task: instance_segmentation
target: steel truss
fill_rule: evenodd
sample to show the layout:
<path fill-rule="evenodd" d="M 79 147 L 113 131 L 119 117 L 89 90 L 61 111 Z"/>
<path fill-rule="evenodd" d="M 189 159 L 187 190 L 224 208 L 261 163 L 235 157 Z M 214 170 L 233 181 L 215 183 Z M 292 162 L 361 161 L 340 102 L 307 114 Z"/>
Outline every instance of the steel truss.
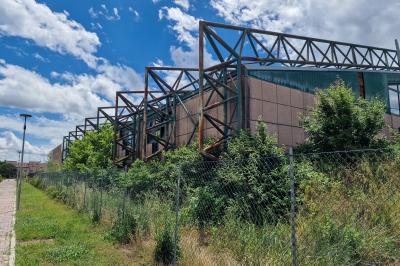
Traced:
<path fill-rule="evenodd" d="M 188 116 L 191 122 L 193 130 L 187 144 L 191 142 L 197 128 L 198 122 L 198 113 L 195 114 L 190 112 L 185 103 L 186 99 L 198 91 L 198 69 L 188 68 L 162 67 L 153 66 L 145 68 L 145 86 L 144 91 L 127 91 L 117 92 L 116 97 L 116 104 L 115 115 L 116 119 L 115 128 L 114 163 L 121 166 L 132 163 L 133 159 L 140 158 L 146 160 L 155 156 L 164 150 L 172 149 L 177 146 L 177 129 L 176 122 L 178 105 L 182 108 L 184 113 Z M 119 103 L 123 103 L 126 105 L 121 108 Z"/>
<path fill-rule="evenodd" d="M 76 140 L 82 139 L 87 132 L 98 130 L 101 126 L 109 123 L 114 124 L 114 117 L 109 114 L 107 110 L 113 110 L 116 108 L 113 106 L 106 107 L 97 107 L 97 116 L 93 117 L 89 117 L 84 119 L 84 124 L 75 126 L 75 130 L 68 132 L 68 135 L 63 137 L 62 152 L 62 162 L 68 155 L 69 146 Z"/>
<path fill-rule="evenodd" d="M 68 153 L 68 148 L 72 141 L 82 138 L 86 132 L 99 129 L 100 124 L 111 123 L 114 127 L 113 163 L 119 166 L 129 165 L 137 158 L 147 160 L 157 155 L 164 150 L 173 149 L 179 145 L 192 143 L 196 135 L 200 149 L 204 155 L 213 158 L 208 152 L 223 143 L 241 129 L 249 128 L 248 86 L 245 84 L 246 66 L 255 65 L 262 67 L 302 67 L 386 71 L 400 71 L 400 53 L 396 41 L 396 50 L 354 44 L 294 35 L 204 21 L 199 21 L 199 68 L 160 67 L 154 66 L 145 68 L 145 85 L 143 91 L 121 91 L 116 93 L 115 106 L 98 108 L 97 116 L 86 118 L 84 125 L 80 125 L 63 138 L 63 159 Z M 189 121 L 189 132 L 183 142 L 178 129 L 183 118 Z M 206 57 L 211 57 L 219 61 L 206 66 Z M 211 135 L 215 137 L 209 146 L 205 146 L 205 139 Z"/>
<path fill-rule="evenodd" d="M 226 140 L 232 132 L 245 128 L 249 128 L 248 105 L 246 101 L 248 90 L 244 83 L 245 65 L 257 65 L 265 67 L 303 67 L 368 70 L 383 71 L 400 71 L 400 53 L 396 42 L 397 49 L 393 50 L 375 47 L 307 37 L 223 24 L 219 23 L 199 21 L 199 81 L 200 87 L 199 91 L 200 99 L 199 145 L 202 151 L 205 152 Z M 204 147 L 204 134 L 205 126 L 209 121 L 221 136 L 215 142 L 208 147 Z M 214 58 L 218 58 L 219 63 L 210 67 L 205 67 L 205 41 L 207 41 L 207 51 L 211 53 Z M 219 102 L 210 105 L 210 98 L 204 93 L 208 86 L 219 95 Z M 218 121 L 213 110 L 224 104 L 224 121 Z M 233 105 L 234 110 L 228 110 L 229 102 Z M 230 34 L 230 38 L 225 37 Z M 230 121 L 228 117 L 233 117 Z"/>

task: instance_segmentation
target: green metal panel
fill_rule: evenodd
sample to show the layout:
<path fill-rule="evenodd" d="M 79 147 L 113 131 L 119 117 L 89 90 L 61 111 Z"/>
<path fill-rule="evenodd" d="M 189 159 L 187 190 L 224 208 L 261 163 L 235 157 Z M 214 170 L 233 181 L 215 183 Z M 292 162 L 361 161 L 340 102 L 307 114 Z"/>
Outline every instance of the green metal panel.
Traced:
<path fill-rule="evenodd" d="M 364 78 L 365 94 L 366 99 L 377 98 L 381 99 L 382 100 L 386 103 L 387 103 L 388 96 L 387 81 L 387 74 L 385 73 L 373 72 L 364 72 L 363 74 Z"/>
<path fill-rule="evenodd" d="M 314 93 L 318 89 L 322 89 L 326 88 L 333 83 L 339 78 L 345 81 L 346 84 L 351 87 L 355 95 L 359 95 L 359 87 L 358 83 L 357 72 L 347 71 L 331 71 L 327 70 L 321 71 L 312 71 L 290 70 L 248 70 L 248 75 L 260 79 L 284 86 L 300 90 L 306 92 L 310 93 Z"/>
<path fill-rule="evenodd" d="M 400 73 L 388 73 L 386 74 L 387 78 L 387 82 L 393 84 L 400 84 Z"/>

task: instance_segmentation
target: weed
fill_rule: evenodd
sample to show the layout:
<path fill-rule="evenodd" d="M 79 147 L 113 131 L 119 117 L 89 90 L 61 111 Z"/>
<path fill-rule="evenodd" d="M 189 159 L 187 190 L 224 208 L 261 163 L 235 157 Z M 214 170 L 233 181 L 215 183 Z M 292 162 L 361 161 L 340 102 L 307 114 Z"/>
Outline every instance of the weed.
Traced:
<path fill-rule="evenodd" d="M 171 230 L 169 226 L 165 226 L 161 233 L 157 237 L 157 241 L 155 251 L 155 260 L 160 263 L 162 263 L 166 265 L 169 265 L 173 263 L 174 257 L 174 249 L 175 245 L 174 242 L 174 238 L 171 232 Z M 179 256 L 179 247 L 177 247 L 177 256 Z"/>

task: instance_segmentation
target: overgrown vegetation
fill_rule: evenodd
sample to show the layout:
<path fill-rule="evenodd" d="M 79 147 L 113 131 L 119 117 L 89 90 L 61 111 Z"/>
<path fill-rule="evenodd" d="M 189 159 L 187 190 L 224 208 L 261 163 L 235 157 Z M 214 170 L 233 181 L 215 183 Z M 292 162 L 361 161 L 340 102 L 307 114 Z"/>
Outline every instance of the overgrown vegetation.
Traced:
<path fill-rule="evenodd" d="M 4 178 L 15 178 L 17 173 L 17 168 L 12 164 L 8 163 L 4 161 L 0 161 L 0 176 L 2 176 Z"/>
<path fill-rule="evenodd" d="M 284 148 L 278 146 L 276 138 L 268 134 L 264 123 L 258 122 L 256 134 L 243 131 L 228 140 L 225 151 L 220 154 L 218 162 L 209 162 L 201 156 L 196 145 L 185 146 L 175 150 L 162 152 L 161 157 L 147 162 L 136 160 L 127 172 L 119 172 L 111 168 L 111 147 L 104 143 L 111 143 L 112 129 L 106 126 L 97 133 L 87 136 L 72 148 L 72 153 L 66 163 L 66 169 L 80 171 L 79 175 L 66 172 L 61 186 L 37 182 L 36 186 L 45 188 L 53 197 L 83 210 L 92 210 L 99 220 L 112 221 L 111 229 L 108 235 L 116 242 L 140 244 L 145 238 L 155 241 L 153 248 L 154 260 L 159 263 L 170 264 L 173 258 L 174 234 L 170 225 L 174 221 L 176 204 L 179 204 L 180 240 L 179 257 L 183 265 L 191 264 L 196 260 L 201 264 L 199 256 L 209 256 L 204 261 L 214 261 L 218 264 L 279 265 L 290 265 L 290 192 L 289 161 Z M 400 241 L 400 216 L 396 210 L 400 209 L 400 179 L 398 175 L 400 168 L 400 137 L 395 137 L 391 143 L 383 134 L 385 106 L 377 100 L 367 101 L 355 98 L 351 90 L 340 80 L 327 89 L 318 92 L 319 101 L 309 117 L 304 117 L 303 121 L 308 137 L 306 144 L 298 149 L 293 171 L 297 185 L 297 232 L 299 261 L 306 265 L 393 264 L 399 259 Z M 362 153 L 308 153 L 301 156 L 300 151 L 315 152 L 377 148 L 381 150 Z M 176 201 L 178 190 L 177 186 L 178 176 L 180 181 L 179 192 L 179 201 Z M 81 178 L 83 171 L 86 179 Z"/>
<path fill-rule="evenodd" d="M 68 150 L 69 154 L 64 163 L 64 167 L 69 170 L 76 170 L 80 171 L 98 169 L 106 169 L 112 167 L 112 154 L 113 130 L 112 126 L 109 123 L 100 127 L 99 131 L 92 131 L 86 133 L 84 138 L 75 141 L 70 145 Z"/>
<path fill-rule="evenodd" d="M 170 226 L 166 225 L 162 231 L 157 235 L 156 240 L 156 244 L 154 256 L 155 257 L 155 261 L 159 263 L 163 263 L 165 265 L 171 265 L 174 261 L 174 255 L 175 257 L 174 248 L 175 248 L 174 237 Z M 176 255 L 179 256 L 179 248 L 178 246 Z"/>
<path fill-rule="evenodd" d="M 126 253 L 114 246 L 109 242 L 104 240 L 104 235 L 107 229 L 103 226 L 93 227 L 88 216 L 83 215 L 69 208 L 64 205 L 53 201 L 48 198 L 45 193 L 33 187 L 29 184 L 24 184 L 23 194 L 21 198 L 21 208 L 17 213 L 15 230 L 17 239 L 16 254 L 16 265 L 127 265 L 130 258 Z"/>

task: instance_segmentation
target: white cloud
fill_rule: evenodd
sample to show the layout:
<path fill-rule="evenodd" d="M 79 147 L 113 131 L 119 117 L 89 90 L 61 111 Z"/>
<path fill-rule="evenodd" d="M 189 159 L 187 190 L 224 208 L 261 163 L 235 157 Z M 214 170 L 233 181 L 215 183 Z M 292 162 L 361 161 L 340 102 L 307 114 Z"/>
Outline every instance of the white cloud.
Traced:
<path fill-rule="evenodd" d="M 42 112 L 64 113 L 65 112 L 79 113 L 83 115 L 95 109 L 97 106 L 110 104 L 109 102 L 100 98 L 97 94 L 93 92 L 91 88 L 89 89 L 83 84 L 74 83 L 65 85 L 58 83 L 51 83 L 46 79 L 35 72 L 26 69 L 19 66 L 8 64 L 2 64 L 0 67 L 0 90 L 0 105 L 8 107 L 16 107 L 33 111 Z"/>
<path fill-rule="evenodd" d="M 88 11 L 91 18 L 99 18 L 101 17 L 106 19 L 107 20 L 112 21 L 116 21 L 121 19 L 118 8 L 115 7 L 110 11 L 105 4 L 102 4 L 100 9 L 96 10 L 95 8 L 91 7 L 90 7 Z"/>
<path fill-rule="evenodd" d="M 173 23 L 170 27 L 177 35 L 178 41 L 185 45 L 182 47 L 171 46 L 170 49 L 171 58 L 176 66 L 183 67 L 198 67 L 198 32 L 199 18 L 196 18 L 184 12 L 178 7 L 162 7 L 159 11 L 159 19 L 165 19 L 170 21 Z M 218 63 L 213 60 L 211 55 L 206 50 L 204 54 L 205 58 L 205 65 L 210 65 Z"/>
<path fill-rule="evenodd" d="M 188 47 L 192 47 L 196 45 L 197 41 L 196 35 L 195 35 L 198 28 L 199 19 L 196 18 L 184 12 L 178 7 L 164 7 L 159 10 L 159 19 L 165 19 L 173 22 L 173 25 L 169 27 L 176 32 L 178 40 L 182 42 L 188 46 Z"/>
<path fill-rule="evenodd" d="M 33 0 L 1 0 L 0 9 L 0 34 L 21 37 L 34 41 L 37 45 L 45 47 L 62 54 L 70 54 L 84 61 L 90 66 L 94 66 L 96 61 L 93 55 L 97 50 L 100 43 L 99 39 L 96 33 L 86 31 L 84 27 L 76 21 L 68 19 L 68 13 L 62 13 L 54 12 L 48 8 L 45 4 L 38 3 Z"/>
<path fill-rule="evenodd" d="M 45 58 L 38 53 L 34 53 L 33 56 L 35 58 L 38 60 L 42 61 L 43 62 L 49 62 L 49 60 Z"/>
<path fill-rule="evenodd" d="M 130 6 L 129 8 L 128 6 L 128 10 L 134 15 L 134 20 L 137 21 L 139 20 L 140 16 L 139 12 L 137 10 Z"/>
<path fill-rule="evenodd" d="M 189 0 L 174 0 L 174 3 L 179 6 L 183 8 L 184 10 L 188 11 L 190 6 Z"/>
<path fill-rule="evenodd" d="M 27 137 L 34 136 L 35 138 L 44 140 L 48 141 L 50 146 L 56 146 L 62 142 L 62 136 L 66 135 L 68 131 L 74 129 L 77 124 L 83 123 L 83 119 L 81 118 L 77 120 L 66 117 L 61 120 L 55 120 L 49 119 L 43 116 L 33 114 L 33 117 L 27 120 Z M 21 132 L 23 125 L 23 120 L 19 116 L 13 115 L 0 115 L 0 129 L 15 132 Z"/>
<path fill-rule="evenodd" d="M 50 75 L 54 79 L 58 79 L 58 82 L 51 82 L 37 73 L 26 69 L 19 66 L 5 63 L 0 65 L 0 105 L 7 107 L 16 107 L 38 112 L 65 113 L 73 113 L 83 115 L 90 114 L 99 106 L 104 106 L 111 105 L 114 101 L 116 91 L 127 90 L 143 90 L 143 83 L 141 78 L 135 71 L 123 65 L 110 65 L 107 60 L 103 59 L 102 63 L 98 67 L 98 74 L 94 75 L 82 74 L 78 75 L 67 72 L 63 73 L 58 73 L 53 71 Z"/>
<path fill-rule="evenodd" d="M 22 140 L 16 136 L 13 132 L 9 131 L 0 132 L 0 160 L 18 160 L 18 151 L 20 151 L 22 146 Z M 52 148 L 49 146 L 34 145 L 29 142 L 26 139 L 25 144 L 25 153 L 24 160 L 25 162 L 30 161 L 45 161 L 48 153 Z"/>
<path fill-rule="evenodd" d="M 313 37 L 330 39 L 393 48 L 394 46 L 393 39 L 400 36 L 400 20 L 397 19 L 400 6 L 399 0 L 387 0 L 383 5 L 381 2 L 373 0 L 360 0 L 348 1 L 334 0 L 330 1 L 310 0 L 299 1 L 279 0 L 238 0 L 234 1 L 226 0 L 211 0 L 210 4 L 226 22 L 238 25 L 244 25 L 274 31 L 286 32 Z"/>

